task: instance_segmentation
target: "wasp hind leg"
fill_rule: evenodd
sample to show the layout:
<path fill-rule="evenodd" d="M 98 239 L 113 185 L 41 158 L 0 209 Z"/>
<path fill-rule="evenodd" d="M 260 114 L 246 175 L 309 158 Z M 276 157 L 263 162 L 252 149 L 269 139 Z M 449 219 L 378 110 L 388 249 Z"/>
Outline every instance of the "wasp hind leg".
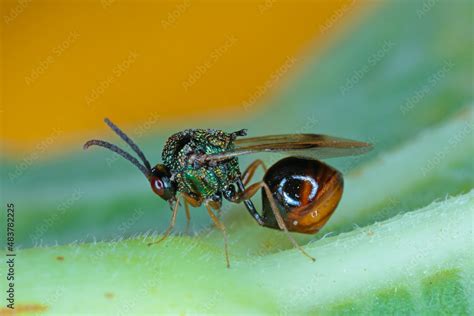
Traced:
<path fill-rule="evenodd" d="M 254 175 L 255 172 L 258 167 L 261 166 L 266 173 L 267 169 L 263 161 L 259 159 L 257 159 L 251 163 L 246 169 L 243 173 L 241 178 L 244 185 L 247 185 L 250 181 Z"/>
<path fill-rule="evenodd" d="M 308 254 L 296 241 L 289 233 L 289 232 L 282 217 L 271 192 L 268 186 L 265 182 L 261 181 L 251 185 L 247 188 L 238 193 L 235 199 L 236 202 L 246 201 L 250 201 L 250 198 L 254 196 L 260 189 L 264 190 L 267 196 L 271 206 L 271 208 L 280 229 L 285 233 L 287 237 L 294 246 L 296 248 L 304 255 L 309 258 L 313 261 L 315 261 L 315 258 Z M 262 219 L 262 223 L 261 225 L 265 226 L 265 219 Z M 248 210 L 252 213 L 251 209 Z"/>

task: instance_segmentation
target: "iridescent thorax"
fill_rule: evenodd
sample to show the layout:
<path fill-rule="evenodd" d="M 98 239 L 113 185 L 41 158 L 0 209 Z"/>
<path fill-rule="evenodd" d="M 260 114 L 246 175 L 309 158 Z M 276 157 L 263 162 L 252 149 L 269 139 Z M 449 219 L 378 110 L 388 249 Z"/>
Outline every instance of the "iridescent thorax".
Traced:
<path fill-rule="evenodd" d="M 211 164 L 200 164 L 191 157 L 204 154 L 206 155 L 220 153 L 234 148 L 233 142 L 236 137 L 235 133 L 227 133 L 221 130 L 209 129 L 188 129 L 172 135 L 167 141 L 162 152 L 162 159 L 164 164 L 168 167 L 177 186 L 178 191 L 186 193 L 198 197 L 207 198 L 217 194 L 236 181 L 240 176 L 240 172 L 237 158 L 232 158 Z"/>

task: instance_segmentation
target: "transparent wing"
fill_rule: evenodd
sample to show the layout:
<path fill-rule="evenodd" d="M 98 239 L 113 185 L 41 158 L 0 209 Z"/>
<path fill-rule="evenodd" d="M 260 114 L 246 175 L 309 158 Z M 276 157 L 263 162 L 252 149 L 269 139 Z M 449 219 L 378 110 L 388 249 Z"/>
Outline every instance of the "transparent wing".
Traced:
<path fill-rule="evenodd" d="M 203 156 L 203 161 L 219 161 L 242 155 L 265 152 L 284 153 L 321 159 L 357 155 L 365 153 L 372 149 L 372 144 L 324 135 L 312 134 L 288 134 L 284 135 L 274 135 L 258 137 L 242 138 L 235 141 L 235 149 L 217 154 Z"/>

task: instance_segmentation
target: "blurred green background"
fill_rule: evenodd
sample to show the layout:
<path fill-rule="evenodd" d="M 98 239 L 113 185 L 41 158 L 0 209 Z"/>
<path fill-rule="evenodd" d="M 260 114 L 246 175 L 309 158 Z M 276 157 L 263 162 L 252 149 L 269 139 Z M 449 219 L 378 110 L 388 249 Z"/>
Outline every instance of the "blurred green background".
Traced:
<path fill-rule="evenodd" d="M 328 162 L 348 175 L 341 205 L 322 233 L 314 236 L 294 235 L 302 244 L 320 239 L 327 233 L 335 235 L 386 220 L 403 213 L 413 211 L 451 196 L 466 194 L 474 187 L 473 90 L 473 2 L 459 1 L 342 2 L 335 4 L 323 1 L 289 3 L 276 1 L 233 3 L 243 15 L 252 4 L 261 18 L 255 18 L 253 29 L 239 19 L 233 27 L 237 35 L 244 27 L 253 41 L 236 41 L 235 46 L 240 51 L 257 43 L 248 55 L 232 55 L 233 47 L 202 74 L 203 81 L 193 86 L 200 100 L 180 108 L 169 102 L 167 107 L 151 99 L 134 103 L 134 94 L 147 94 L 141 84 L 159 94 L 163 86 L 153 80 L 154 73 L 143 79 L 134 73 L 122 83 L 114 83 L 97 104 L 97 109 L 72 119 L 77 127 L 86 115 L 84 128 L 61 129 L 58 135 L 51 131 L 54 126 L 45 121 L 41 140 L 45 148 L 14 145 L 17 139 L 4 130 L 13 128 L 7 114 L 18 109 L 5 100 L 2 117 L 4 140 L 8 140 L 2 152 L 1 184 L 2 202 L 14 201 L 17 212 L 17 245 L 22 248 L 84 242 L 119 240 L 145 234 L 159 234 L 167 227 L 170 216 L 168 205 L 152 193 L 142 175 L 129 163 L 104 150 L 81 151 L 81 143 L 94 135 L 120 145 L 119 139 L 100 122 L 105 114 L 135 139 L 152 162 L 159 162 L 164 141 L 174 132 L 191 127 L 217 128 L 227 130 L 248 128 L 250 136 L 287 133 L 320 133 L 372 142 L 376 147 L 370 154 L 358 157 L 335 159 Z M 248 215 L 243 206 L 224 206 L 224 221 L 230 230 L 231 252 L 261 255 L 291 248 L 282 233 L 258 227 Z M 194 209 L 192 213 L 192 235 L 209 229 L 210 221 L 204 209 Z M 193 23 L 186 20 L 195 7 L 193 1 L 179 17 L 174 30 L 186 26 L 188 32 Z M 229 59 L 250 57 L 248 66 L 233 65 Z M 182 211 L 178 216 L 177 234 L 184 231 L 185 218 Z M 174 66 L 180 64 L 182 56 L 173 56 L 174 60 L 165 73 L 173 72 Z M 212 55 L 215 44 L 199 45 L 200 50 Z M 261 155 L 269 166 L 280 157 Z M 255 157 L 244 157 L 238 160 L 243 168 Z M 106 10 L 124 10 L 120 1 Z M 203 33 L 197 41 L 212 38 L 212 33 Z M 214 92 L 219 95 L 231 94 L 229 99 L 211 97 Z M 22 127 L 24 133 L 34 134 L 34 128 Z M 211 107 L 202 107 L 210 94 Z M 206 60 L 206 53 L 199 53 L 197 60 Z M 218 235 L 211 245 L 222 245 Z M 217 81 L 205 78 L 218 75 L 214 71 L 221 74 Z M 181 91 L 186 97 L 179 100 L 188 101 L 193 97 Z M 122 58 L 104 54 L 103 58 L 118 59 Z M 189 46 L 183 55 L 194 54 Z M 109 94 L 116 94 L 114 101 L 107 100 Z M 190 62 L 192 68 L 203 63 Z M 67 100 L 60 98 L 59 102 L 66 106 Z M 302 30 L 311 24 L 311 32 Z M 131 87 L 124 83 L 129 80 L 134 82 Z M 466 307 L 472 308 L 472 297 Z M 150 101 L 143 110 L 140 105 Z M 289 41 L 294 35 L 300 40 Z M 167 74 L 159 79 L 166 82 Z M 209 22 L 214 27 L 220 22 Z M 45 154 L 51 149 L 55 154 Z"/>

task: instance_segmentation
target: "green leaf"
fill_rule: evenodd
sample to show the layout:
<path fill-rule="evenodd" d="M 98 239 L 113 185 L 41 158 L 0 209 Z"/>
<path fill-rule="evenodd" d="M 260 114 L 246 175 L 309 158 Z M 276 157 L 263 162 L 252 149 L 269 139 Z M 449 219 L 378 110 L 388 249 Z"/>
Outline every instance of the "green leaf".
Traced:
<path fill-rule="evenodd" d="M 22 272 L 16 283 L 17 288 L 22 290 L 16 305 L 39 305 L 49 312 L 63 314 L 73 311 L 77 313 L 207 313 L 274 313 L 281 311 L 288 313 L 341 313 L 345 311 L 365 313 L 370 312 L 397 313 L 430 311 L 465 314 L 472 309 L 473 256 L 472 247 L 472 219 L 474 207 L 474 190 L 465 195 L 432 204 L 420 210 L 397 216 L 386 221 L 314 242 L 305 247 L 308 252 L 318 258 L 315 264 L 294 249 L 271 255 L 258 256 L 242 253 L 233 256 L 232 269 L 225 268 L 221 247 L 207 246 L 207 235 L 194 238 L 173 237 L 153 248 L 147 247 L 147 238 L 137 238 L 114 243 L 94 243 L 23 250 L 17 253 L 17 270 Z"/>

